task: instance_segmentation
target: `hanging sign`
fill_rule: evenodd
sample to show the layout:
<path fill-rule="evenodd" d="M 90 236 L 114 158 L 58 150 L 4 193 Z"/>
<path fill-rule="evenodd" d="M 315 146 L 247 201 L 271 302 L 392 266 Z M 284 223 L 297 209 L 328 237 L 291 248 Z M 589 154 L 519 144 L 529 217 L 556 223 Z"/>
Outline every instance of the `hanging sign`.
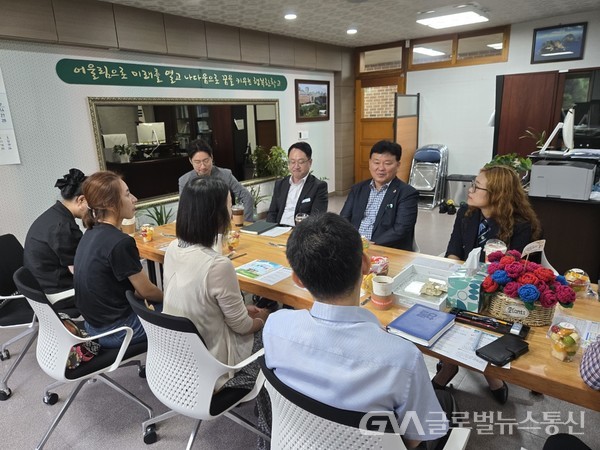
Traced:
<path fill-rule="evenodd" d="M 229 71 L 195 68 L 141 64 L 132 64 L 116 62 L 67 59 L 61 59 L 56 66 L 56 70 L 60 79 L 66 83 L 73 84 L 166 87 L 213 89 L 279 91 L 284 91 L 287 87 L 287 81 L 285 76 L 270 74 Z"/>

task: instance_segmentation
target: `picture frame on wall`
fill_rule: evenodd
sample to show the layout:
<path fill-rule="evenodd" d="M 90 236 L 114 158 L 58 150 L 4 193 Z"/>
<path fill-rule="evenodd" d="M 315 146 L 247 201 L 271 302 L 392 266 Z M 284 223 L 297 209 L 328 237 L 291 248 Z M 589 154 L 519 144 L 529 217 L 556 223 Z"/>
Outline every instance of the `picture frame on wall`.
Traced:
<path fill-rule="evenodd" d="M 587 26 L 587 22 L 579 23 L 547 27 L 534 29 L 531 59 L 531 64 L 577 60 L 583 59 Z"/>
<path fill-rule="evenodd" d="M 329 81 L 299 80 L 295 80 L 296 122 L 325 121 L 329 120 L 330 116 L 330 85 Z"/>

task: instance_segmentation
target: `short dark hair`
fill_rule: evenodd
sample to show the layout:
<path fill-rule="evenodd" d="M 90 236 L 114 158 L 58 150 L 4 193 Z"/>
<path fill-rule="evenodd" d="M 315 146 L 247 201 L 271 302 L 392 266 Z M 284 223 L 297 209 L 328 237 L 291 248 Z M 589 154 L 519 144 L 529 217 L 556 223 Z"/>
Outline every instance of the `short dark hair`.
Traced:
<path fill-rule="evenodd" d="M 375 153 L 380 154 L 389 153 L 396 157 L 396 161 L 400 161 L 402 153 L 402 149 L 400 144 L 385 140 L 382 140 L 374 144 L 370 152 L 370 157 Z"/>
<path fill-rule="evenodd" d="M 290 266 L 304 285 L 316 299 L 325 301 L 342 297 L 351 293 L 362 274 L 362 261 L 363 249 L 361 237 L 349 221 L 334 213 L 324 213 L 311 216 L 294 228 L 287 242 L 286 253 Z"/>
<path fill-rule="evenodd" d="M 228 188 L 224 181 L 213 177 L 205 177 L 201 178 L 194 178 L 185 185 L 180 196 L 176 224 L 176 234 L 179 239 L 191 244 L 199 244 L 206 247 L 212 247 L 217 239 L 218 234 L 226 232 L 230 224 L 230 216 L 227 203 Z"/>
<path fill-rule="evenodd" d="M 57 179 L 57 180 L 54 186 L 60 189 L 61 197 L 66 200 L 71 200 L 83 193 L 82 185 L 86 178 L 85 174 L 77 168 L 71 168 L 68 174 L 63 175 L 62 179 Z"/>
<path fill-rule="evenodd" d="M 207 142 L 202 139 L 199 139 L 192 141 L 188 144 L 187 149 L 187 154 L 190 159 L 197 153 L 202 151 L 207 153 L 212 159 L 213 155 L 213 151 L 211 147 Z"/>
<path fill-rule="evenodd" d="M 290 146 L 287 153 L 289 157 L 291 150 L 295 148 L 300 150 L 305 153 L 308 159 L 311 159 L 312 155 L 312 149 L 310 145 L 306 142 L 301 141 L 296 143 L 295 143 Z"/>

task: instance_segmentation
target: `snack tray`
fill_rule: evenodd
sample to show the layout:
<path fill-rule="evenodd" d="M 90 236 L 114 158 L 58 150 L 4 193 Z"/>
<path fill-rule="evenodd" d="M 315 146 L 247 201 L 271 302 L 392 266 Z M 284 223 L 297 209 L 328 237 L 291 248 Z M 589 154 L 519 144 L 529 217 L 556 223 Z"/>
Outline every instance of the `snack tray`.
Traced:
<path fill-rule="evenodd" d="M 446 306 L 447 293 L 437 296 L 432 296 L 418 293 L 425 282 L 430 281 L 438 282 L 448 284 L 448 277 L 454 272 L 446 270 L 424 266 L 411 264 L 394 277 L 392 290 L 395 297 L 395 303 L 401 306 L 409 307 L 416 303 L 438 310 L 444 310 Z"/>

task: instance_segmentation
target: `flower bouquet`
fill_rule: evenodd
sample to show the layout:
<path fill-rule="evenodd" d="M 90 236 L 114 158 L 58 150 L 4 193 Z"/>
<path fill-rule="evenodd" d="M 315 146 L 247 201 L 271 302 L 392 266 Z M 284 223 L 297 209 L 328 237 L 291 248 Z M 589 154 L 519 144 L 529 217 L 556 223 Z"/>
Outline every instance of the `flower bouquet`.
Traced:
<path fill-rule="evenodd" d="M 541 265 L 522 258 L 521 253 L 515 250 L 510 250 L 505 253 L 499 251 L 491 253 L 488 257 L 487 277 L 483 281 L 481 287 L 484 292 L 489 298 L 489 310 L 491 315 L 501 319 L 519 322 L 532 326 L 550 325 L 557 303 L 566 308 L 572 307 L 576 297 L 575 293 L 568 283 L 564 276 L 554 274 L 552 270 Z"/>

